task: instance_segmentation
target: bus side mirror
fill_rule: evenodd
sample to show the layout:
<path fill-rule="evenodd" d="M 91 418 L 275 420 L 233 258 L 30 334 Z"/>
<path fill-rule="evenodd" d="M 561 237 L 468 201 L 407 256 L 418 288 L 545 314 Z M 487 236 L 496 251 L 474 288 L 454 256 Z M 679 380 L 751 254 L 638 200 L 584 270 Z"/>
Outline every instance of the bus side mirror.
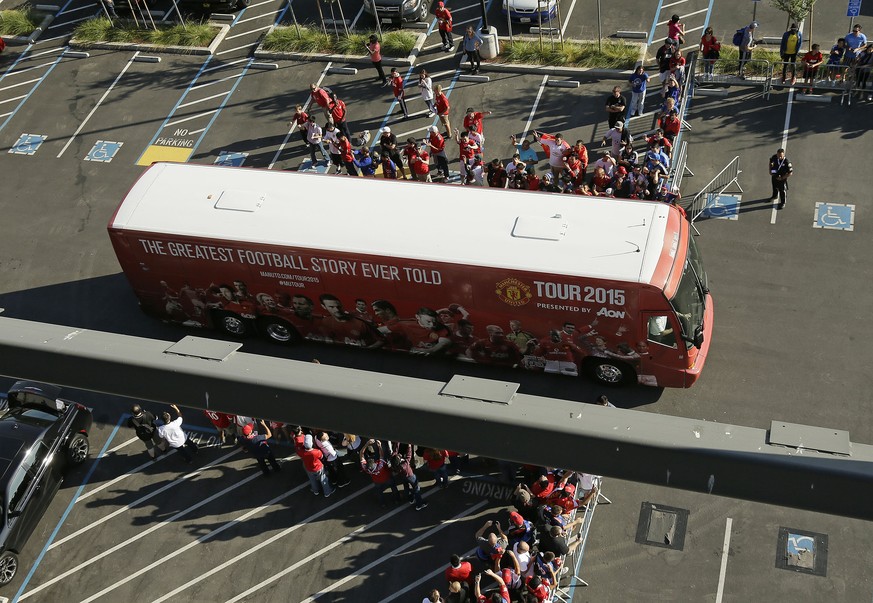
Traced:
<path fill-rule="evenodd" d="M 702 326 L 698 326 L 695 330 L 693 341 L 693 345 L 699 349 L 701 348 L 704 342 L 704 334 Z"/>

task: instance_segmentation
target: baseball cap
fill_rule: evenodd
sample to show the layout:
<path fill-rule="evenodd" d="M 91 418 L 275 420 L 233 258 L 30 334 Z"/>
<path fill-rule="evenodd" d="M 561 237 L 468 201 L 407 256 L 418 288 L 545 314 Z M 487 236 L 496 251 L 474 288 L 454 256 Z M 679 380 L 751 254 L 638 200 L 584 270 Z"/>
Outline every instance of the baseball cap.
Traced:
<path fill-rule="evenodd" d="M 625 167 L 624 166 L 620 166 L 617 170 L 617 173 L 622 174 L 627 174 L 627 171 Z"/>
<path fill-rule="evenodd" d="M 248 424 L 244 426 L 242 430 L 242 434 L 247 437 L 251 435 L 253 431 L 253 426 L 252 424 Z"/>
<path fill-rule="evenodd" d="M 621 121 L 617 121 L 614 127 L 616 129 L 622 129 L 624 125 L 625 124 Z"/>
<path fill-rule="evenodd" d="M 569 495 L 573 495 L 575 493 L 576 489 L 575 485 L 571 484 L 565 484 L 564 488 L 563 488 L 565 493 Z M 619 169 L 624 169 L 623 167 Z"/>
<path fill-rule="evenodd" d="M 428 130 L 433 133 L 434 133 L 438 132 L 438 128 L 435 126 L 433 125 L 428 128 Z"/>
<path fill-rule="evenodd" d="M 383 133 L 391 133 L 391 128 L 388 126 L 386 126 L 382 129 Z"/>
<path fill-rule="evenodd" d="M 752 29 L 754 29 L 758 27 L 758 23 L 754 21 L 748 26 Z"/>
<path fill-rule="evenodd" d="M 312 435 L 306 435 L 304 439 L 304 449 L 309 450 L 313 448 L 313 440 Z"/>
<path fill-rule="evenodd" d="M 513 524 L 519 526 L 523 525 L 524 519 L 519 513 L 515 512 L 511 512 L 509 515 L 510 521 Z"/>

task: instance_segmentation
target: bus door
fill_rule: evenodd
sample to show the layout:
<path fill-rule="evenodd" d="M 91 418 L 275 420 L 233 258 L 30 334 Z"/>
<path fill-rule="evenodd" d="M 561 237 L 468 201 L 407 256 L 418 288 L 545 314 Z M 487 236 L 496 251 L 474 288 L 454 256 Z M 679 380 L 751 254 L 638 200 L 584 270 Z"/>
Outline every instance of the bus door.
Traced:
<path fill-rule="evenodd" d="M 686 355 L 686 347 L 680 335 L 681 332 L 674 316 L 670 313 L 662 311 L 658 312 L 642 312 L 646 341 L 646 348 L 638 351 L 643 359 L 643 373 L 655 372 L 652 376 L 658 381 L 657 385 L 663 386 L 668 384 L 663 383 L 657 367 L 661 366 L 668 367 L 672 372 L 687 366 Z M 641 381 L 647 378 L 641 375 Z M 652 385 L 656 383 L 646 383 Z"/>

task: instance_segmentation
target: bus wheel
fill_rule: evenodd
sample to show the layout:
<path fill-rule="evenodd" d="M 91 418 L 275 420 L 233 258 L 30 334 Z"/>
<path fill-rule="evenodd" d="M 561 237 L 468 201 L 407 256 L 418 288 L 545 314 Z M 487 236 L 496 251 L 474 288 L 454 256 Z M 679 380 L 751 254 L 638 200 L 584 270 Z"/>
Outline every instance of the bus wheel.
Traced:
<path fill-rule="evenodd" d="M 299 342 L 300 337 L 295 328 L 287 322 L 281 319 L 273 317 L 265 317 L 260 319 L 259 324 L 260 332 L 271 342 L 283 344 Z"/>
<path fill-rule="evenodd" d="M 230 312 L 218 312 L 215 316 L 215 324 L 219 330 L 227 334 L 238 337 L 248 336 L 249 330 L 248 324 L 245 319 L 234 313 Z"/>
<path fill-rule="evenodd" d="M 605 385 L 614 386 L 622 385 L 631 382 L 634 378 L 634 371 L 630 366 L 622 362 L 608 359 L 590 359 L 586 364 L 586 370 L 591 377 L 600 383 Z"/>

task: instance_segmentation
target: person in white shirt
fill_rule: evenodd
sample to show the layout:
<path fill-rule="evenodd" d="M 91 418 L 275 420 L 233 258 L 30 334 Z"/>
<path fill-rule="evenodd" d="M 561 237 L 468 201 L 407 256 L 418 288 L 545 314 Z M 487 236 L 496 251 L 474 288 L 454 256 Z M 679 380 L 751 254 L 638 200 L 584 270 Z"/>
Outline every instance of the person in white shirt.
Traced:
<path fill-rule="evenodd" d="M 521 576 L 528 576 L 532 570 L 530 569 L 531 556 L 529 544 L 524 541 L 519 541 L 513 545 L 512 551 L 514 553 L 519 566 Z"/>
<path fill-rule="evenodd" d="M 614 170 L 616 166 L 616 161 L 611 155 L 611 151 L 606 151 L 603 156 L 594 163 L 593 166 L 594 169 L 601 167 L 603 168 L 607 176 L 611 178 L 613 175 Z"/>
<path fill-rule="evenodd" d="M 160 436 L 166 440 L 170 448 L 176 449 L 188 464 L 192 462 L 190 450 L 196 453 L 197 449 L 197 445 L 189 439 L 182 428 L 182 416 L 180 410 L 176 404 L 170 404 L 177 416 L 174 420 L 168 412 L 162 413 L 162 418 L 163 424 L 159 425 L 157 429 Z"/>
<path fill-rule="evenodd" d="M 333 445 L 330 441 L 328 433 L 324 432 L 315 441 L 316 446 L 321 450 L 324 456 L 323 463 L 327 469 L 328 477 L 332 485 L 339 487 L 344 487 L 350 483 L 350 479 L 346 475 L 343 465 L 339 458 L 338 454 Z"/>

